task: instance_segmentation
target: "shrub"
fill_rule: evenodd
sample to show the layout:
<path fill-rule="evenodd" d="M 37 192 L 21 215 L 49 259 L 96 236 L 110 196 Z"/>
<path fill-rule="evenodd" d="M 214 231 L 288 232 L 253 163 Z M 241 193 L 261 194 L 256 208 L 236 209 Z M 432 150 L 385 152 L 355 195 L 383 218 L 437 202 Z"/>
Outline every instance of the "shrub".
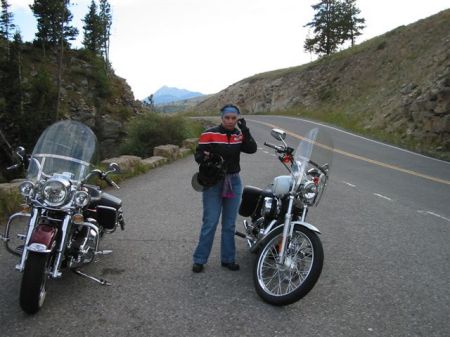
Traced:
<path fill-rule="evenodd" d="M 23 200 L 22 196 L 17 192 L 16 191 L 9 193 L 4 192 L 0 191 L 0 221 L 5 221 L 11 213 L 17 212 L 20 204 Z"/>
<path fill-rule="evenodd" d="M 180 145 L 183 140 L 187 138 L 198 137 L 203 129 L 200 123 L 195 121 L 189 120 L 180 116 L 166 116 L 155 113 L 146 113 L 135 118 L 128 123 L 127 128 L 128 137 L 122 145 L 120 151 L 123 154 L 130 154 L 142 157 L 148 157 L 152 156 L 154 147 L 159 145 L 170 144 Z"/>

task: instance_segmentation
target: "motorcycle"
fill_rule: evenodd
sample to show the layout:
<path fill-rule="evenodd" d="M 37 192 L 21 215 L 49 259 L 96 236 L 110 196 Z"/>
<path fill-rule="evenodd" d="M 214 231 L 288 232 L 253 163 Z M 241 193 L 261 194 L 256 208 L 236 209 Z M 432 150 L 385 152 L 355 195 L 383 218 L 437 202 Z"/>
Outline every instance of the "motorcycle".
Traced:
<path fill-rule="evenodd" d="M 333 143 L 324 131 L 314 127 L 300 142 L 295 152 L 285 141 L 287 132 L 279 129 L 273 129 L 270 134 L 283 144 L 279 145 L 264 143 L 267 147 L 274 149 L 280 161 L 288 170 L 290 174 L 275 177 L 272 184 L 266 190 L 247 185 L 244 189 L 239 212 L 241 216 L 251 218 L 243 220 L 244 233 L 236 232 L 236 235 L 246 239 L 251 253 L 257 253 L 253 271 L 254 285 L 259 296 L 265 301 L 273 305 L 288 305 L 300 300 L 314 287 L 321 273 L 324 259 L 323 247 L 319 238 L 320 231 L 312 224 L 305 221 L 309 208 L 318 205 L 325 191 L 329 177 L 333 148 Z"/>
<path fill-rule="evenodd" d="M 18 187 L 25 200 L 22 211 L 11 216 L 8 221 L 4 233 L 0 237 L 5 243 L 5 247 L 11 253 L 21 257 L 16 269 L 23 273 L 20 289 L 20 306 L 27 314 L 35 314 L 43 306 L 47 291 L 46 287 L 48 278 L 59 279 L 64 269 L 70 270 L 81 276 L 86 277 L 103 285 L 111 285 L 108 281 L 81 272 L 79 268 L 96 260 L 97 256 L 110 254 L 112 250 L 99 250 L 99 243 L 104 234 L 113 233 L 119 225 L 123 231 L 125 224 L 123 217 L 122 203 L 120 199 L 102 191 L 99 186 L 87 183 L 91 178 L 96 177 L 104 181 L 109 185 L 119 188 L 108 176 L 112 173 L 120 173 L 120 167 L 113 162 L 106 172 L 94 168 L 98 140 L 92 130 L 80 122 L 65 120 L 53 124 L 43 132 L 35 146 L 31 157 L 26 156 L 24 148 L 19 147 L 16 154 L 21 161 L 8 169 L 18 168 L 23 165 L 27 168 L 26 180 Z M 21 217 L 28 220 L 25 232 L 17 235 L 19 240 L 24 240 L 23 245 L 11 247 L 10 229 Z"/>

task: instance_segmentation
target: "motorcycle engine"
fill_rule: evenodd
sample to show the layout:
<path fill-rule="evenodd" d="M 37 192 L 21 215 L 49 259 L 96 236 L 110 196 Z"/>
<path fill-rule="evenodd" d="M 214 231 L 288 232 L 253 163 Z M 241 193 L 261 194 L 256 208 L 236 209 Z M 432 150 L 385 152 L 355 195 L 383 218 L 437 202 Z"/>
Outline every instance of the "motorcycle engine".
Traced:
<path fill-rule="evenodd" d="M 272 219 L 277 218 L 280 212 L 281 204 L 277 198 L 271 197 L 265 197 L 264 200 L 261 212 L 265 219 Z"/>
<path fill-rule="evenodd" d="M 97 234 L 94 230 L 85 227 L 80 229 L 72 241 L 70 249 L 71 251 L 70 268 L 76 268 L 82 265 L 88 264 L 94 260 L 97 242 L 99 238 Z"/>

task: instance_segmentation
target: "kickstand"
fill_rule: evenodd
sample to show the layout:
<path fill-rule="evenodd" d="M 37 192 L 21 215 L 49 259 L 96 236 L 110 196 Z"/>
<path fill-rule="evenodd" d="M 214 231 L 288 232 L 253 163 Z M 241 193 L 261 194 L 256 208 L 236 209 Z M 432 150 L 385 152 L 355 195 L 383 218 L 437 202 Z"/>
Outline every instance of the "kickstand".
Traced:
<path fill-rule="evenodd" d="M 86 274 L 77 269 L 72 269 L 73 272 L 78 275 L 89 279 L 94 281 L 102 285 L 109 286 L 113 285 L 105 279 L 97 278 L 93 276 Z"/>

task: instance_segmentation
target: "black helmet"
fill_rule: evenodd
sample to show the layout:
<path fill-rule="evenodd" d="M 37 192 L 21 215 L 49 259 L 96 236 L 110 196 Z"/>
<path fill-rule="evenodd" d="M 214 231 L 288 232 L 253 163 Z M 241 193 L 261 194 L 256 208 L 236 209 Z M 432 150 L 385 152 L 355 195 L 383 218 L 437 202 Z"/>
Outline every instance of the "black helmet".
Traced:
<path fill-rule="evenodd" d="M 209 187 L 213 186 L 219 181 L 224 178 L 225 174 L 224 162 L 223 158 L 219 155 L 211 153 L 210 158 L 200 164 L 199 168 L 199 172 L 194 174 L 192 178 L 192 184 L 193 188 L 197 191 L 202 191 Z"/>

